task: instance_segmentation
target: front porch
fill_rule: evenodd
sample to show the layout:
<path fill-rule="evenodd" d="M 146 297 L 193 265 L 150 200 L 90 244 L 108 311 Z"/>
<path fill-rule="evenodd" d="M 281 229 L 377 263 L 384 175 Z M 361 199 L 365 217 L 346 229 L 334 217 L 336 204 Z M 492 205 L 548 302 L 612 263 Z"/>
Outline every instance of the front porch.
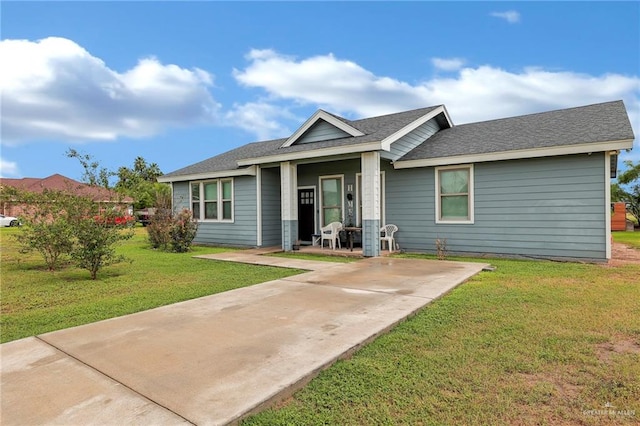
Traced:
<path fill-rule="evenodd" d="M 297 245 L 313 242 L 313 236 L 321 233 L 321 229 L 331 223 L 338 222 L 344 227 L 357 228 L 360 249 L 352 251 L 359 257 L 376 257 L 381 255 L 380 244 L 380 228 L 384 223 L 384 195 L 383 174 L 381 170 L 381 158 L 379 152 L 365 152 L 355 156 L 351 155 L 339 158 L 325 158 L 314 161 L 301 163 L 290 161 L 280 163 L 281 197 L 280 201 L 282 224 L 282 250 L 291 252 Z M 327 252 L 332 250 L 318 248 L 319 252 Z M 317 250 L 311 246 L 302 246 L 310 250 Z"/>

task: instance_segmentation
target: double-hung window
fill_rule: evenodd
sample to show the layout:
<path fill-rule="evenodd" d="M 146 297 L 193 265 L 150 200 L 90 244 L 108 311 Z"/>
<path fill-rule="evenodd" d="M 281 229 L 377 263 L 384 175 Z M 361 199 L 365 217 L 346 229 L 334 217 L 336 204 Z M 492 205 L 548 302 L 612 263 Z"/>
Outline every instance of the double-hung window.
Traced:
<path fill-rule="evenodd" d="M 233 221 L 233 179 L 217 179 L 209 181 L 191 183 L 191 206 L 194 218 L 209 221 Z"/>
<path fill-rule="evenodd" d="M 474 196 L 473 165 L 465 165 L 463 166 L 453 166 L 436 168 L 435 172 L 436 194 L 436 223 L 465 223 L 469 224 L 474 222 Z"/>

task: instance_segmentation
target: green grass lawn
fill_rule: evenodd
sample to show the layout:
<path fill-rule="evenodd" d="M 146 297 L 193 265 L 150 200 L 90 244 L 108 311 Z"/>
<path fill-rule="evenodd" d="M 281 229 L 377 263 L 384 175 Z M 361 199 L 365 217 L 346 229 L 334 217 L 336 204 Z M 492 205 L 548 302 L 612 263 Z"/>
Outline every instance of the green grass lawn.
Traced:
<path fill-rule="evenodd" d="M 99 271 L 97 281 L 90 280 L 88 271 L 68 266 L 58 272 L 47 272 L 44 263 L 38 254 L 20 254 L 16 243 L 12 235 L 20 231 L 16 228 L 0 228 L 1 293 L 0 337 L 3 342 L 144 310 L 160 306 L 229 290 L 296 274 L 301 271 L 288 269 L 199 259 L 193 259 L 194 255 L 224 251 L 228 249 L 195 246 L 192 252 L 182 254 L 161 252 L 150 248 L 146 240 L 146 230 L 137 227 L 134 238 L 123 243 L 119 251 L 133 261 L 110 266 Z"/>
<path fill-rule="evenodd" d="M 245 420 L 247 425 L 362 425 L 585 424 L 638 424 L 640 416 L 640 264 L 613 268 L 605 265 L 489 259 L 498 270 L 481 273 L 361 350 L 350 359 L 341 361 L 322 373 L 307 386 L 279 406 Z M 614 415 L 602 414 L 607 403 L 616 408 Z"/>
<path fill-rule="evenodd" d="M 640 232 L 628 232 L 620 231 L 618 232 L 614 232 L 612 233 L 614 241 L 627 245 L 636 249 L 640 249 Z"/>
<path fill-rule="evenodd" d="M 497 267 L 496 271 L 481 273 L 356 353 L 353 357 L 335 364 L 282 404 L 246 420 L 246 424 L 266 425 L 473 424 L 635 424 L 640 417 L 640 264 L 618 266 L 495 259 L 480 259 Z M 2 272 L 2 342 L 103 319 L 298 273 L 287 269 L 194 259 L 193 254 L 213 253 L 222 249 L 196 247 L 193 253 L 177 254 L 158 252 L 148 248 L 143 230 L 138 228 L 136 237 L 123 245 L 120 251 L 134 262 L 111 266 L 100 272 L 98 281 L 89 281 L 87 272 L 70 267 L 55 273 L 47 272 L 37 255 L 20 255 L 10 235 L 18 230 L 0 229 Z M 640 233 L 616 233 L 613 239 L 634 245 L 640 238 Z M 615 407 L 613 415 L 601 414 L 610 410 L 605 404 Z"/>

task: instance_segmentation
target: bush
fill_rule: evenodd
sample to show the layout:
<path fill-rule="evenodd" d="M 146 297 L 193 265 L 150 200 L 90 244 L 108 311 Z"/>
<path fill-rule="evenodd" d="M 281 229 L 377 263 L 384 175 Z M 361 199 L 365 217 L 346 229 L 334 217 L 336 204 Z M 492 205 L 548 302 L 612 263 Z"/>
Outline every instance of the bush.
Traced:
<path fill-rule="evenodd" d="M 190 211 L 184 208 L 176 217 L 173 221 L 171 229 L 172 247 L 173 251 L 180 253 L 188 252 L 197 232 L 197 221 L 194 220 Z"/>
<path fill-rule="evenodd" d="M 152 247 L 161 250 L 167 251 L 171 242 L 171 230 L 173 218 L 169 209 L 157 209 L 153 215 L 149 216 L 149 222 L 146 228 L 148 233 L 149 241 Z"/>
<path fill-rule="evenodd" d="M 115 244 L 133 236 L 131 228 L 128 233 L 121 230 L 128 227 L 128 220 L 118 220 L 123 217 L 115 208 L 103 212 L 103 207 L 90 198 L 76 195 L 61 191 L 47 191 L 40 193 L 21 193 L 21 200 L 27 207 L 24 214 L 25 225 L 21 234 L 16 236 L 23 252 L 36 250 L 41 254 L 49 270 L 55 270 L 66 256 L 70 257 L 76 266 L 88 270 L 95 281 L 97 273 L 102 267 L 122 261 L 124 257 L 115 255 Z"/>
<path fill-rule="evenodd" d="M 174 217 L 169 209 L 157 209 L 155 214 L 151 218 L 149 224 L 146 228 L 148 233 L 150 243 L 152 247 L 166 251 L 172 251 L 180 253 L 189 251 L 197 231 L 197 222 L 192 217 L 191 211 L 184 209 Z"/>

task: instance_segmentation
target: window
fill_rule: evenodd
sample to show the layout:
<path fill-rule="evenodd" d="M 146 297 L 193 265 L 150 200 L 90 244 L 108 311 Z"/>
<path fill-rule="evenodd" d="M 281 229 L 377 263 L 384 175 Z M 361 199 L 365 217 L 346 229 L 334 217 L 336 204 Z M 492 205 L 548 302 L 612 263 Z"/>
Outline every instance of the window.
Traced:
<path fill-rule="evenodd" d="M 217 180 L 202 182 L 195 182 L 191 184 L 191 206 L 194 218 L 212 221 L 233 221 L 233 179 L 227 179 L 225 180 Z"/>
<path fill-rule="evenodd" d="M 457 166 L 436 168 L 436 223 L 473 223 L 474 219 L 473 192 L 473 165 L 466 166 Z"/>
<path fill-rule="evenodd" d="M 342 222 L 343 218 L 342 213 L 342 206 L 343 200 L 342 198 L 343 180 L 342 176 L 329 176 L 320 178 L 321 198 L 321 208 L 322 226 L 325 226 L 333 222 Z"/>
<path fill-rule="evenodd" d="M 191 206 L 194 219 L 200 219 L 200 183 L 191 183 Z"/>

